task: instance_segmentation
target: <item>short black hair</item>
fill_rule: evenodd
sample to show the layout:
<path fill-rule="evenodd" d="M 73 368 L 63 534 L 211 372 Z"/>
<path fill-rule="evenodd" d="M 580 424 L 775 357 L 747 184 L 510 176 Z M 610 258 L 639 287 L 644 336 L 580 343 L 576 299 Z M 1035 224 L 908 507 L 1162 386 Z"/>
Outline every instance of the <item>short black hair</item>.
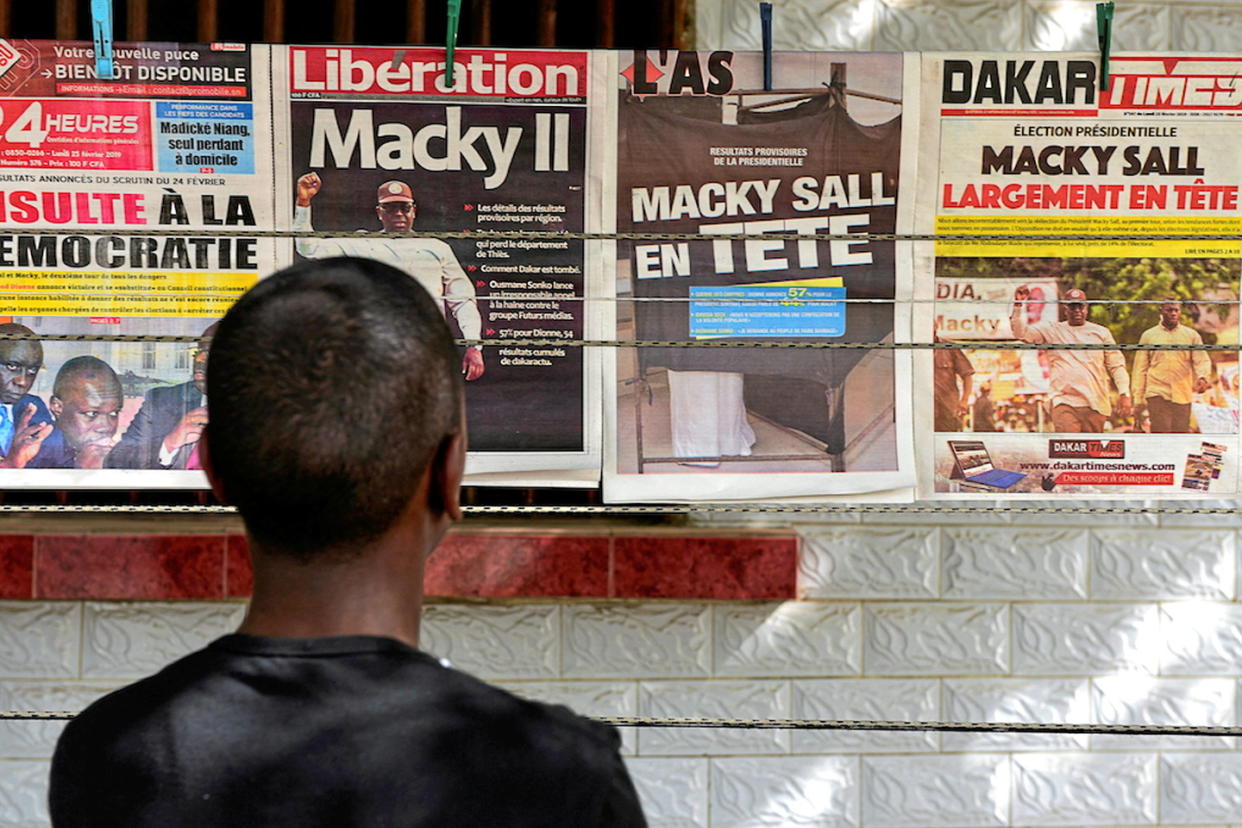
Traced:
<path fill-rule="evenodd" d="M 13 347 L 22 342 L 32 342 L 39 355 L 40 363 L 43 358 L 43 349 L 41 341 L 34 339 L 2 339 L 0 343 L 0 353 L 9 353 Z M 34 335 L 33 331 L 26 326 L 18 323 L 0 323 L 0 334 L 11 335 Z"/>
<path fill-rule="evenodd" d="M 53 385 L 52 396 L 63 399 L 69 389 L 70 383 L 83 379 L 90 381 L 104 383 L 120 397 L 122 390 L 122 386 L 113 368 L 106 362 L 94 356 L 84 355 L 72 358 L 64 363 L 57 372 Z"/>
<path fill-rule="evenodd" d="M 302 262 L 261 280 L 227 312 L 213 338 L 207 364 L 207 394 L 210 412 L 208 453 L 215 474 L 227 498 L 239 511 L 251 536 L 266 548 L 305 559 L 321 553 L 347 552 L 384 534 L 409 503 L 428 464 L 449 435 L 460 427 L 462 386 L 458 356 L 449 328 L 431 296 L 409 274 L 371 259 L 342 257 Z"/>

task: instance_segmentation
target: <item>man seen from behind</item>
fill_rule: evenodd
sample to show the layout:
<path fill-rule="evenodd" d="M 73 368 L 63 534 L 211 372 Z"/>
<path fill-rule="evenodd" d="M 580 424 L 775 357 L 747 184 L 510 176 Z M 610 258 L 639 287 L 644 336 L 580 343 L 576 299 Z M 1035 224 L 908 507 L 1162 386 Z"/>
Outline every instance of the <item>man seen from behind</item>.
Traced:
<path fill-rule="evenodd" d="M 212 414 L 200 440 L 200 453 L 216 494 L 242 514 L 253 558 L 254 594 L 241 628 L 140 682 L 100 699 L 66 727 L 54 755 L 49 797 L 53 826 L 336 828 L 383 826 L 640 826 L 645 824 L 618 748 L 617 732 L 556 707 L 521 699 L 456 670 L 418 649 L 425 559 L 461 512 L 459 493 L 466 453 L 460 363 L 448 327 L 431 297 L 404 273 L 375 260 L 340 258 L 301 263 L 262 280 L 227 313 L 214 337 L 206 379 Z M 367 403 L 340 417 L 341 394 L 366 394 Z"/>

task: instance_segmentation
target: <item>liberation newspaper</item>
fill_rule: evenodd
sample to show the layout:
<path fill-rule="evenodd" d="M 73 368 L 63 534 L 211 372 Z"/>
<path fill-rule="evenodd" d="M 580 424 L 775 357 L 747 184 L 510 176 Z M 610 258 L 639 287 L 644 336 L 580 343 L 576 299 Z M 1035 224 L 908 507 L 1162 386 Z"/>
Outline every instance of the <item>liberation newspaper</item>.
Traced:
<path fill-rule="evenodd" d="M 307 233 L 286 247 L 287 261 L 343 255 L 373 257 L 411 273 L 440 303 L 451 328 L 463 339 L 535 340 L 498 346 L 468 345 L 461 348 L 470 436 L 468 483 L 492 482 L 519 485 L 578 485 L 595 483 L 599 472 L 599 407 L 594 354 L 572 344 L 594 330 L 587 318 L 589 244 L 580 239 L 549 237 L 559 233 L 582 233 L 593 219 L 598 200 L 588 176 L 592 151 L 589 139 L 592 73 L 590 55 L 585 51 L 457 50 L 452 84 L 446 76 L 443 49 L 291 46 L 277 51 L 274 72 L 279 160 L 280 226 Z M 437 238 L 420 234 L 431 231 L 527 233 L 518 238 Z M 367 238 L 356 231 L 384 231 L 400 237 Z"/>

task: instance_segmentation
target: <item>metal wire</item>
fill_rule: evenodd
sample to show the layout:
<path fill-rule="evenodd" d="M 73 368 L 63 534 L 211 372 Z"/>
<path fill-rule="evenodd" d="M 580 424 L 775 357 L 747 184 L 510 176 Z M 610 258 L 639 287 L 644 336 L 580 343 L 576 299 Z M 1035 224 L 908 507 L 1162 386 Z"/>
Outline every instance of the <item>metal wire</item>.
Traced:
<path fill-rule="evenodd" d="M 925 506 L 910 504 L 711 503 L 607 505 L 465 505 L 462 511 L 474 515 L 558 514 L 562 515 L 739 514 L 806 514 L 810 515 L 859 514 L 915 515 L 922 514 L 976 516 L 984 514 L 1041 515 L 1049 514 L 1130 516 L 1153 515 L 1191 515 L 1236 517 L 1242 513 L 1242 500 L 1237 507 L 1184 507 L 1152 506 L 1130 507 L 981 505 L 977 507 L 959 506 Z M 184 505 L 35 505 L 0 504 L 0 514 L 237 514 L 231 506 Z"/>
<path fill-rule="evenodd" d="M 838 241 L 981 242 L 1047 241 L 1068 242 L 1123 241 L 1224 241 L 1242 243 L 1242 233 L 1211 234 L 1207 233 L 1032 233 L 1028 234 L 942 233 L 808 233 L 786 232 L 756 233 L 697 233 L 644 231 L 620 232 L 523 231 L 486 230 L 393 232 L 366 230 L 351 231 L 341 230 L 244 229 L 192 230 L 184 228 L 109 228 L 97 231 L 59 227 L 0 226 L 0 232 L 9 231 L 9 235 L 71 235 L 105 237 L 112 236 L 263 238 L 348 238 L 353 239 L 424 238 L 486 240 L 567 241 L 571 240 L 594 241 L 778 241 Z"/>
<path fill-rule="evenodd" d="M 1039 350 L 1104 351 L 1237 351 L 1239 346 L 1178 344 L 1149 344 L 1061 343 L 1055 344 L 955 342 L 830 342 L 818 340 L 758 340 L 750 339 L 704 340 L 562 339 L 532 338 L 489 338 L 485 339 L 455 339 L 458 346 L 514 347 L 519 346 L 550 347 L 677 348 L 856 350 Z M 46 334 L 0 333 L 0 340 L 196 343 L 203 341 L 203 337 L 190 335 L 65 334 Z"/>
<path fill-rule="evenodd" d="M 1225 726 L 1169 725 L 1138 725 L 963 722 L 926 722 L 843 720 L 753 719 L 629 717 L 591 717 L 601 723 L 621 727 L 662 728 L 755 729 L 863 731 L 991 733 L 1084 735 L 1165 736 L 1202 737 L 1242 737 L 1242 727 Z M 0 721 L 49 721 L 74 719 L 79 713 L 68 711 L 0 711 Z"/>

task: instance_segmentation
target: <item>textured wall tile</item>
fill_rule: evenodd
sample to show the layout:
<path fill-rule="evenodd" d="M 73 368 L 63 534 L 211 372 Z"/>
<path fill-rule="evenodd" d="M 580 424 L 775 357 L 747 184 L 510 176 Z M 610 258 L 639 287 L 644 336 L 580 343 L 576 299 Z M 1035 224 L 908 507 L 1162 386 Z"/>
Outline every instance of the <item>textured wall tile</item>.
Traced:
<path fill-rule="evenodd" d="M 775 49 L 832 51 L 837 50 L 868 50 L 871 46 L 874 25 L 872 3 L 868 0 L 779 0 L 774 13 L 773 40 Z M 721 48 L 740 50 L 754 50 L 761 48 L 759 27 L 753 3 L 742 0 L 720 0 L 725 8 L 723 19 Z"/>
<path fill-rule="evenodd" d="M 1179 4 L 1172 18 L 1172 49 L 1180 51 L 1233 53 L 1242 34 L 1242 24 L 1236 8 L 1231 4 L 1212 5 L 1206 4 Z"/>
<path fill-rule="evenodd" d="M 1014 673 L 1029 675 L 1081 675 L 1122 671 L 1155 672 L 1159 656 L 1157 607 L 1153 605 L 1102 605 L 1035 604 L 1014 606 Z"/>
<path fill-rule="evenodd" d="M 871 828 L 938 828 L 952 826 L 989 826 L 1006 825 L 1009 805 L 1009 762 L 1007 756 L 987 754 L 916 757 L 863 757 L 863 824 Z"/>
<path fill-rule="evenodd" d="M 0 540 L 0 599 L 30 599 L 33 595 L 33 537 L 29 535 L 1 535 Z"/>
<path fill-rule="evenodd" d="M 564 705 L 580 715 L 591 717 L 637 716 L 637 685 L 632 682 L 528 682 L 502 682 L 506 690 L 522 697 L 551 704 Z M 623 727 L 618 729 L 623 739 L 623 753 L 633 753 L 637 745 L 636 729 L 632 727 Z"/>
<path fill-rule="evenodd" d="M 798 545 L 794 536 L 689 537 L 666 535 L 651 537 L 617 537 L 614 542 L 613 598 L 736 599 L 781 600 L 795 598 Z"/>
<path fill-rule="evenodd" d="M 204 646 L 219 636 L 235 631 L 244 616 L 245 604 L 232 602 L 194 603 L 92 603 L 86 603 L 84 610 L 82 672 L 84 678 L 113 679 L 134 679 L 153 673 L 175 660 Z"/>
<path fill-rule="evenodd" d="M 1242 756 L 1231 754 L 1166 753 L 1160 759 L 1160 814 L 1164 823 L 1211 824 L 1236 823 L 1242 813 Z"/>
<path fill-rule="evenodd" d="M 713 681 L 698 682 L 643 682 L 639 688 L 639 715 L 651 717 L 789 718 L 789 686 L 786 682 L 764 681 Z M 787 753 L 789 749 L 789 731 L 759 729 L 665 728 L 642 728 L 639 733 L 639 754 L 646 755 L 724 754 L 733 753 Z"/>
<path fill-rule="evenodd" d="M 1037 529 L 1019 531 L 958 528 L 943 529 L 943 595 L 947 598 L 1019 598 L 1028 599 L 1083 598 L 1086 593 L 1086 566 L 1089 534 L 1084 530 L 1065 531 Z"/>
<path fill-rule="evenodd" d="M 804 532 L 799 570 L 798 594 L 804 597 L 831 598 L 938 598 L 938 573 L 937 530 L 933 528 L 885 528 L 855 527 L 832 530 L 815 529 Z"/>
<path fill-rule="evenodd" d="M 996 3 L 992 0 L 956 0 L 950 3 L 939 0 L 881 0 L 878 4 L 877 28 L 874 41 L 875 50 L 895 51 L 916 49 L 926 51 L 946 50 L 970 51 L 1003 49 L 1018 41 L 1020 19 L 1017 4 Z"/>
<path fill-rule="evenodd" d="M 922 604 L 900 605 L 871 604 L 864 608 L 864 673 L 876 675 L 938 675 L 1007 673 L 1009 669 L 1009 633 L 1008 608 L 1003 605 Z"/>
<path fill-rule="evenodd" d="M 46 828 L 49 818 L 46 801 L 49 763 L 45 761 L 0 761 L 0 826 L 7 828 Z"/>
<path fill-rule="evenodd" d="M 1156 824 L 1156 758 L 1154 754 L 1016 754 L 1013 758 L 1013 791 L 1012 824 L 1048 826 L 1139 825 Z"/>
<path fill-rule="evenodd" d="M 944 715 L 945 721 L 970 722 L 1049 723 L 1082 723 L 1090 720 L 1089 682 L 1085 679 L 945 679 L 943 683 Z M 1087 738 L 1064 735 L 1029 735 L 974 733 L 944 733 L 941 737 L 944 751 L 993 750 L 1072 750 L 1087 748 Z"/>
<path fill-rule="evenodd" d="M 420 646 L 429 652 L 447 659 L 457 668 L 484 678 L 557 678 L 560 671 L 560 614 L 558 605 L 532 605 L 504 606 L 436 604 L 427 606 L 424 611 Z"/>
<path fill-rule="evenodd" d="M 1187 532 L 1168 530 L 1158 532 L 1118 529 L 1093 532 L 1091 579 L 1091 595 L 1092 599 L 1195 598 L 1199 597 L 1228 600 L 1235 595 L 1236 533 L 1229 531 Z"/>
<path fill-rule="evenodd" d="M 861 662 L 861 610 L 857 604 L 830 604 L 814 602 L 788 602 L 780 604 L 724 604 L 714 606 L 715 674 L 723 676 L 754 676 L 777 675 L 804 676 L 857 675 Z"/>
<path fill-rule="evenodd" d="M 626 759 L 627 768 L 639 794 L 644 814 L 651 828 L 708 828 L 708 760 L 704 758 L 650 758 L 632 757 Z"/>
<path fill-rule="evenodd" d="M 1026 38 L 1025 48 L 1052 51 L 1098 51 L 1094 0 L 1051 0 L 1029 4 L 1024 23 Z M 1168 12 L 1161 3 L 1127 3 L 1116 7 L 1112 50 L 1164 50 L 1169 48 L 1169 21 Z M 997 44 L 1002 48 L 1007 44 Z"/>
<path fill-rule="evenodd" d="M 225 596 L 247 598 L 253 593 L 253 575 L 251 555 L 247 538 L 241 534 L 227 535 L 226 548 L 225 577 Z"/>
<path fill-rule="evenodd" d="M 569 597 L 608 597 L 609 539 L 605 536 L 474 534 L 464 532 L 449 534 L 428 559 L 425 578 L 425 590 L 428 595 L 464 597 L 564 596 Z"/>
<path fill-rule="evenodd" d="M 751 828 L 755 826 L 859 826 L 859 761 L 856 757 L 740 757 L 711 760 L 712 828 Z"/>
<path fill-rule="evenodd" d="M 0 681 L 0 710 L 13 711 L 79 711 L 119 684 L 98 684 L 68 683 L 61 681 Z M 13 759 L 46 759 L 51 757 L 56 741 L 67 722 L 63 721 L 0 721 L 0 760 Z"/>
<path fill-rule="evenodd" d="M 1230 726 L 1235 723 L 1236 682 L 1232 679 L 1150 679 L 1137 681 L 1131 677 L 1096 678 L 1092 683 L 1092 702 L 1094 721 L 1105 724 L 1133 724 Z M 1232 747 L 1232 739 L 1204 737 L 1161 737 L 1093 735 L 1090 742 L 1093 749 L 1138 751 L 1163 749 L 1178 750 L 1227 749 Z"/>
<path fill-rule="evenodd" d="M 706 605 L 676 604 L 568 605 L 564 606 L 565 632 L 564 676 L 576 678 L 647 678 L 707 676 L 711 665 L 711 647 L 709 629 L 709 611 Z"/>
<path fill-rule="evenodd" d="M 1161 673 L 1165 675 L 1214 675 L 1229 676 L 1238 675 L 1242 659 L 1242 606 L 1235 604 L 1201 602 L 1163 603 L 1160 616 L 1161 656 Z"/>
<path fill-rule="evenodd" d="M 37 568 L 36 597 L 52 599 L 113 599 L 150 600 L 173 599 L 218 599 L 224 596 L 226 536 L 221 534 L 181 535 L 86 535 L 45 535 L 36 537 Z"/>
<path fill-rule="evenodd" d="M 22 602 L 0 602 L 0 676 L 7 678 L 35 678 L 72 677 L 77 675 L 79 666 L 81 609 L 79 604 L 58 602 L 40 603 Z"/>
<path fill-rule="evenodd" d="M 796 719 L 886 721 L 934 721 L 940 719 L 939 682 L 932 679 L 833 679 L 829 680 L 796 680 L 792 686 L 792 717 Z M 929 732 L 891 732 L 795 730 L 791 732 L 793 753 L 871 753 L 935 751 L 938 744 L 938 734 Z"/>

